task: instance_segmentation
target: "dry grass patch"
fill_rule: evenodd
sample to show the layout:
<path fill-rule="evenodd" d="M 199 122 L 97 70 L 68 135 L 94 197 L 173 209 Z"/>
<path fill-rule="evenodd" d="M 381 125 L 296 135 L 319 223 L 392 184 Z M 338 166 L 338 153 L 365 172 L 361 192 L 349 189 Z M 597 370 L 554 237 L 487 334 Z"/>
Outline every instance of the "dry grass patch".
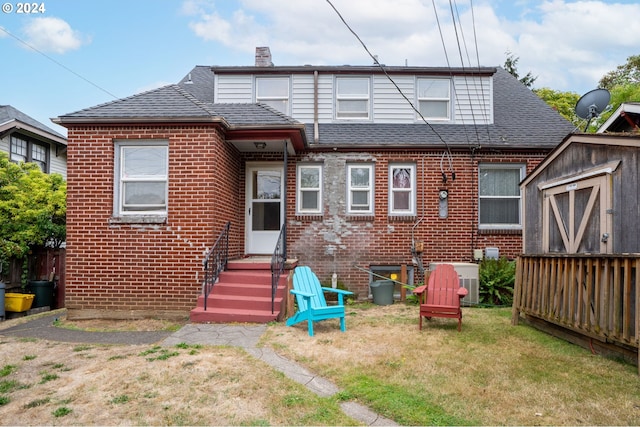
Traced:
<path fill-rule="evenodd" d="M 340 333 L 336 319 L 317 324 L 315 337 L 308 337 L 304 323 L 290 328 L 280 324 L 271 326 L 261 342 L 305 365 L 317 374 L 328 377 L 344 389 L 345 398 L 356 399 L 397 422 L 408 425 L 446 424 L 519 425 L 635 425 L 640 419 L 640 381 L 635 367 L 593 355 L 583 349 L 554 338 L 525 325 L 514 327 L 510 325 L 510 309 L 465 308 L 461 334 L 456 331 L 457 322 L 451 319 L 434 319 L 426 323 L 422 331 L 418 331 L 418 307 L 396 303 L 390 306 L 376 306 L 360 305 L 348 307 L 347 333 Z"/>
<path fill-rule="evenodd" d="M 240 348 L 178 345 L 170 348 L 155 346 L 113 346 L 73 344 L 0 336 L 0 370 L 6 373 L 0 380 L 0 425 L 289 425 L 293 424 L 338 425 L 353 425 L 354 421 L 343 414 L 335 400 L 320 398 L 262 362 L 255 359 Z"/>

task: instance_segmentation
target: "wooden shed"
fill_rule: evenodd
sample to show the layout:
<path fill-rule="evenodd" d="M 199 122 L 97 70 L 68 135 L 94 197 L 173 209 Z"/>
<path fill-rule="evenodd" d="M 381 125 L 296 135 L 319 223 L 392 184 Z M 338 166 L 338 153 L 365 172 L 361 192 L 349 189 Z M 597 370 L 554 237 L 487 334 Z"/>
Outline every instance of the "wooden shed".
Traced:
<path fill-rule="evenodd" d="M 520 183 L 523 202 L 523 254 L 518 258 L 512 322 L 517 323 L 520 314 L 551 331 L 579 344 L 587 343 L 593 351 L 595 343 L 605 352 L 615 351 L 636 362 L 640 335 L 640 295 L 636 290 L 636 284 L 640 282 L 640 134 L 571 134 L 554 150 Z"/>

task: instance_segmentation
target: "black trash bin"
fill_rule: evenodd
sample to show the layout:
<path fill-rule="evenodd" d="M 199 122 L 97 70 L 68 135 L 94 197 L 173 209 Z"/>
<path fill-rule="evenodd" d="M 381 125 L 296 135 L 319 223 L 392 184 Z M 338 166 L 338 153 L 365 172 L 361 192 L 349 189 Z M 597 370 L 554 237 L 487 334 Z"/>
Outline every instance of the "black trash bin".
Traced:
<path fill-rule="evenodd" d="M 388 305 L 393 304 L 394 281 L 388 280 L 378 280 L 372 282 L 370 286 L 373 298 L 373 303 L 377 305 Z"/>
<path fill-rule="evenodd" d="M 42 280 L 36 281 L 29 281 L 28 290 L 34 294 L 34 299 L 32 304 L 32 308 L 45 307 L 47 306 L 53 309 L 54 299 L 54 282 Z"/>

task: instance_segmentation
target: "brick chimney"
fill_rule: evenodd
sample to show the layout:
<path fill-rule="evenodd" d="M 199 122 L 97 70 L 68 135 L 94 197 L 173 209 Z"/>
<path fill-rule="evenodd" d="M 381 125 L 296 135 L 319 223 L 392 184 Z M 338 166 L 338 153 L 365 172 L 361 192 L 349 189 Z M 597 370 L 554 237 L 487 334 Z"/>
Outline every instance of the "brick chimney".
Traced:
<path fill-rule="evenodd" d="M 270 48 L 268 47 L 256 47 L 255 60 L 255 67 L 270 67 L 274 66 L 271 55 Z"/>

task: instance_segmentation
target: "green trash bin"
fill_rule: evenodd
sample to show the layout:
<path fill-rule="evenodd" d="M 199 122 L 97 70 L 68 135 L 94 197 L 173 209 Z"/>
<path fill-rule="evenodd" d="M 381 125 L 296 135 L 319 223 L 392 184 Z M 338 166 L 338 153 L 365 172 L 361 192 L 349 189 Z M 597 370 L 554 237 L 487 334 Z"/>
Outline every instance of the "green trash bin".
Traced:
<path fill-rule="evenodd" d="M 32 308 L 45 307 L 47 306 L 53 309 L 54 299 L 54 282 L 42 280 L 36 281 L 29 281 L 28 286 L 28 290 L 34 294 L 34 299 L 32 304 Z"/>
<path fill-rule="evenodd" d="M 0 319 L 5 320 L 6 313 L 5 312 L 5 293 L 6 285 L 0 279 Z"/>
<path fill-rule="evenodd" d="M 388 280 L 378 280 L 372 282 L 370 286 L 373 298 L 373 303 L 377 305 L 388 305 L 393 304 L 394 281 Z"/>

